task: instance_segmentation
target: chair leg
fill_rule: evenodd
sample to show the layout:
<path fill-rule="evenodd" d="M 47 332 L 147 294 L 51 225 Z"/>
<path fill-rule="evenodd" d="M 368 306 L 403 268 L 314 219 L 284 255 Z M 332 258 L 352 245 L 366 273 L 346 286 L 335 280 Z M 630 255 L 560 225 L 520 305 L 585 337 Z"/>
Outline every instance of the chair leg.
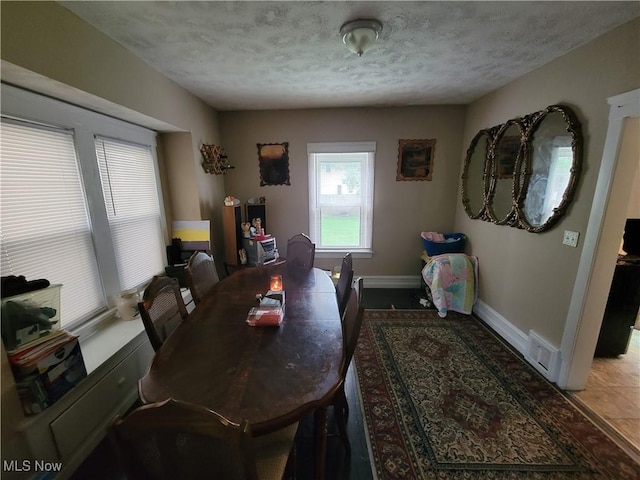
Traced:
<path fill-rule="evenodd" d="M 336 393 L 334 400 L 334 414 L 340 437 L 341 437 L 347 453 L 349 456 L 351 452 L 350 443 L 347 432 L 346 424 L 348 413 L 348 405 L 345 392 L 343 388 L 340 388 Z"/>

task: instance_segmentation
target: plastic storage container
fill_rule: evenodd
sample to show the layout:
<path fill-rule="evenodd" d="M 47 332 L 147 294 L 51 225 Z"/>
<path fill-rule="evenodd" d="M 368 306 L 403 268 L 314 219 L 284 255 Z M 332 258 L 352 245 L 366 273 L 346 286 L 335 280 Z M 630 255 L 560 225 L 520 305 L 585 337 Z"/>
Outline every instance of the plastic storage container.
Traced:
<path fill-rule="evenodd" d="M 466 239 L 466 235 L 459 233 L 452 233 L 448 234 L 444 234 L 445 241 L 438 242 L 429 240 L 421 236 L 427 255 L 432 256 L 450 253 L 463 253 L 464 251 Z"/>
<path fill-rule="evenodd" d="M 46 288 L 25 293 L 2 299 L 1 308 L 1 333 L 7 350 L 11 351 L 46 336 L 54 329 L 60 329 L 60 292 L 62 285 L 58 284 Z"/>

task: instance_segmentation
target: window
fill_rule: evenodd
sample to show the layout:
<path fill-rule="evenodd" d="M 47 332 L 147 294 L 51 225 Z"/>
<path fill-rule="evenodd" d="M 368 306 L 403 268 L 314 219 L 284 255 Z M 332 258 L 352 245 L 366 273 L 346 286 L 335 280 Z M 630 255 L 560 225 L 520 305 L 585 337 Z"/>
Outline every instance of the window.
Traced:
<path fill-rule="evenodd" d="M 121 290 L 143 287 L 153 275 L 163 272 L 165 228 L 155 157 L 155 133 L 145 129 L 3 84 L 0 154 L 0 247 L 2 275 L 23 275 L 29 280 L 45 278 L 53 284 L 61 284 L 61 328 L 70 329 L 112 307 Z"/>
<path fill-rule="evenodd" d="M 153 159 L 150 147 L 130 144 L 103 138 L 96 138 L 96 151 L 107 215 L 116 256 L 120 284 L 123 289 L 134 288 L 147 281 L 156 273 L 163 270 L 164 264 L 160 210 L 153 165 Z"/>
<path fill-rule="evenodd" d="M 310 235 L 315 244 L 317 253 L 328 252 L 340 255 L 347 251 L 371 254 L 372 231 L 375 142 L 349 143 L 312 143 L 307 146 L 309 161 L 309 201 Z"/>
<path fill-rule="evenodd" d="M 103 292 L 93 245 L 91 228 L 72 135 L 70 131 L 45 128 L 39 125 L 14 123 L 3 118 L 0 131 L 3 140 L 0 144 L 1 168 L 0 208 L 2 249 L 1 264 L 2 275 L 23 275 L 29 280 L 45 278 L 52 283 L 62 283 L 64 290 L 61 308 L 65 319 L 73 319 L 91 315 L 105 308 Z"/>

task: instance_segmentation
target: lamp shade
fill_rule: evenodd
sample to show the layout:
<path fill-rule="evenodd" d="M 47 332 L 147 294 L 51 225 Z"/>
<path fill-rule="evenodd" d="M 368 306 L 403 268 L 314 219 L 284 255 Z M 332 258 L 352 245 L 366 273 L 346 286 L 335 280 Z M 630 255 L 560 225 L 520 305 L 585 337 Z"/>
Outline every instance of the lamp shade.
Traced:
<path fill-rule="evenodd" d="M 349 50 L 360 57 L 377 39 L 382 29 L 381 23 L 375 20 L 355 20 L 346 23 L 341 27 L 340 31 L 343 41 Z"/>

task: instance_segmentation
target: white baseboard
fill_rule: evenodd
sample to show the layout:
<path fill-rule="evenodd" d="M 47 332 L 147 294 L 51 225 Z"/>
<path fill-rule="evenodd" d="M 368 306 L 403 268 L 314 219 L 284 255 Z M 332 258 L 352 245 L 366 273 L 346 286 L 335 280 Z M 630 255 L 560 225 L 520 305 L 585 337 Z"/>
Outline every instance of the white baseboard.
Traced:
<path fill-rule="evenodd" d="M 364 288 L 420 288 L 421 284 L 421 277 L 418 275 L 392 276 L 367 276 L 361 276 L 364 281 Z"/>
<path fill-rule="evenodd" d="M 559 369 L 559 355 L 553 358 L 553 364 L 548 370 L 541 368 L 538 362 L 534 362 L 530 354 L 529 350 L 531 343 L 529 336 L 517 328 L 504 317 L 488 305 L 480 300 L 478 300 L 473 308 L 473 312 L 502 337 L 507 342 L 519 352 L 537 370 L 552 382 L 557 382 Z M 548 345 L 547 341 L 543 343 Z M 540 338 L 536 333 L 536 337 Z"/>

